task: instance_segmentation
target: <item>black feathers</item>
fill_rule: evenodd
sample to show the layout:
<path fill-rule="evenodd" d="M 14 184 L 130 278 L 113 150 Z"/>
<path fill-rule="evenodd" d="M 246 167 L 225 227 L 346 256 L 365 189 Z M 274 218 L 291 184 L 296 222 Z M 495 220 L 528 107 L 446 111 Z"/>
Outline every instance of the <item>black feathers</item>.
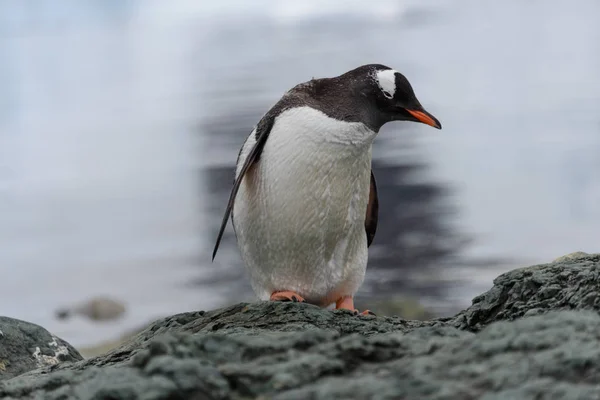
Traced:
<path fill-rule="evenodd" d="M 369 247 L 372 243 L 377 229 L 378 219 L 378 196 L 376 182 L 374 174 L 371 169 L 370 189 L 365 221 L 365 229 L 367 237 L 367 243 Z"/>
<path fill-rule="evenodd" d="M 229 199 L 216 241 L 212 256 L 212 260 L 214 260 L 230 215 L 232 211 L 236 196 L 242 181 L 246 173 L 250 168 L 254 164 L 259 160 L 260 156 L 273 125 L 275 117 L 268 113 L 258 124 L 255 132 L 256 138 L 256 142 L 247 157 L 240 172 L 234 181 L 233 187 Z"/>

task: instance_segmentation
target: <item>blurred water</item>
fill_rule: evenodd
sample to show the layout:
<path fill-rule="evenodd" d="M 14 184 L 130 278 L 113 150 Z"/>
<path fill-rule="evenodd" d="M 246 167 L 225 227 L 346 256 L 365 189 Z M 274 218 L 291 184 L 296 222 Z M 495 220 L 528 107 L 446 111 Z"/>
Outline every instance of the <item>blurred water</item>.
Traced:
<path fill-rule="evenodd" d="M 52 0 L 0 0 L 0 294 L 0 314 L 37 322 L 76 345 L 92 343 L 160 315 L 198 308 L 208 309 L 228 301 L 226 285 L 189 285 L 210 278 L 229 261 L 239 258 L 231 245 L 221 250 L 218 263 L 211 265 L 209 252 L 218 220 L 209 175 L 198 173 L 214 166 L 230 166 L 253 120 L 236 137 L 207 135 L 202 123 L 217 118 L 233 125 L 239 113 L 262 112 L 293 84 L 315 77 L 336 75 L 361 64 L 378 62 L 400 69 L 410 79 L 422 103 L 444 123 L 440 132 L 421 126 L 409 127 L 421 154 L 432 166 L 430 176 L 457 189 L 454 200 L 460 206 L 459 226 L 478 240 L 468 253 L 474 256 L 508 256 L 526 262 L 543 262 L 573 250 L 598 251 L 600 234 L 600 27 L 596 23 L 600 2 L 581 0 L 576 8 L 559 1 L 381 1 L 376 8 L 359 1 L 319 3 L 263 0 L 252 3 L 237 1 L 62 1 L 60 8 Z M 56 307 L 104 293 L 127 301 L 129 313 L 126 320 L 106 326 L 78 320 L 58 324 L 51 315 Z M 380 135 L 387 145 L 375 157 L 399 158 L 405 135 L 396 135 L 393 127 L 385 127 Z M 489 286 L 492 272 L 478 272 L 469 278 Z M 461 301 L 466 302 L 480 287 L 461 290 Z"/>

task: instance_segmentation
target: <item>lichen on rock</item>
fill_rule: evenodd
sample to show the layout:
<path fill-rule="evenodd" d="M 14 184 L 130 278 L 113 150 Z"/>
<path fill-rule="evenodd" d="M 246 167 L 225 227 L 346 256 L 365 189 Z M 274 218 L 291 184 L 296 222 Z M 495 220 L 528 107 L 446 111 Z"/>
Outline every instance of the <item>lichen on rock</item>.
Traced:
<path fill-rule="evenodd" d="M 41 367 L 56 365 L 62 362 L 79 361 L 82 357 L 77 350 L 63 340 L 53 335 L 43 328 L 35 324 L 7 317 L 0 317 L 0 381 L 8 379 L 33 369 Z"/>

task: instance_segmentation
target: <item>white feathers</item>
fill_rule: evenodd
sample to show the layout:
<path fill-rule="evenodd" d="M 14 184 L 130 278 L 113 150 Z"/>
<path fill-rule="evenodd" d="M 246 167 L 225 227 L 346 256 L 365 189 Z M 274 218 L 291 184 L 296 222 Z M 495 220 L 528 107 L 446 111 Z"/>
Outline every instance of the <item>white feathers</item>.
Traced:
<path fill-rule="evenodd" d="M 397 71 L 389 69 L 390 70 L 383 70 L 377 71 L 375 76 L 376 80 L 384 95 L 388 98 L 393 98 L 396 88 L 395 79 Z"/>

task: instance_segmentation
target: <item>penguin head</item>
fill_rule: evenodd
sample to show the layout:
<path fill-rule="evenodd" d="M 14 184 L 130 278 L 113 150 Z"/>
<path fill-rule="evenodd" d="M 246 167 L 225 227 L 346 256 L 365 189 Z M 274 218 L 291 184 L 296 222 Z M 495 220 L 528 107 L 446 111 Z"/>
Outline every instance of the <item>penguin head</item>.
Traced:
<path fill-rule="evenodd" d="M 424 109 L 417 98 L 409 81 L 403 74 L 386 66 L 378 64 L 371 64 L 359 67 L 346 73 L 346 78 L 350 78 L 353 95 L 360 98 L 365 113 L 364 117 L 372 125 L 379 127 L 390 121 L 412 121 L 426 124 L 441 130 L 441 124 L 437 118 Z"/>

